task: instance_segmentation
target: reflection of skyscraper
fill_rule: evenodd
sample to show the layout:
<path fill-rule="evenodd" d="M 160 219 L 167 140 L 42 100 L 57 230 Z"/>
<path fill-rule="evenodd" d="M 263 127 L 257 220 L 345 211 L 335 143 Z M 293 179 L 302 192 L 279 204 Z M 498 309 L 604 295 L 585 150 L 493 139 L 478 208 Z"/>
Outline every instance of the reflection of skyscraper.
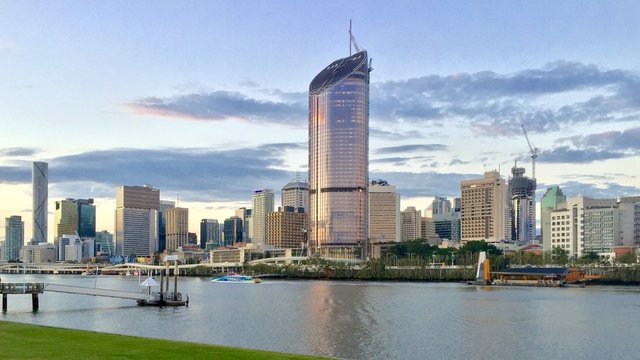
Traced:
<path fill-rule="evenodd" d="M 33 205 L 33 236 L 32 241 L 34 244 L 47 242 L 47 226 L 48 204 L 48 163 L 44 162 L 33 162 L 32 173 Z"/>
<path fill-rule="evenodd" d="M 367 233 L 368 202 L 367 189 L 368 184 L 369 82 L 369 68 L 367 51 L 361 51 L 351 56 L 334 61 L 315 77 L 309 86 L 309 149 L 310 245 L 323 254 L 331 255 L 346 248 L 357 249 L 359 245 L 366 249 Z"/>

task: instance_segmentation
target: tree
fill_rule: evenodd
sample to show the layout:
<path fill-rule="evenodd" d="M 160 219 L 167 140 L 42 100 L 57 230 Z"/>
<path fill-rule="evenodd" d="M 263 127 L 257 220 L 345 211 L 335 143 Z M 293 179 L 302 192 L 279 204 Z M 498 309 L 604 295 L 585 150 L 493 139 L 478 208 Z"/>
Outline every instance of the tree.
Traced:
<path fill-rule="evenodd" d="M 637 263 L 637 255 L 633 252 L 629 252 L 616 257 L 615 260 L 617 263 L 626 264 L 633 264 Z"/>
<path fill-rule="evenodd" d="M 568 255 L 567 251 L 559 247 L 554 247 L 552 250 L 552 257 L 554 261 L 554 263 L 560 265 L 564 265 L 568 263 Z"/>
<path fill-rule="evenodd" d="M 483 240 L 479 241 L 475 240 L 473 241 L 468 241 L 462 246 L 458 250 L 458 254 L 464 254 L 465 252 L 478 253 L 484 251 L 493 254 L 497 255 L 503 252 L 492 244 L 488 243 Z"/>

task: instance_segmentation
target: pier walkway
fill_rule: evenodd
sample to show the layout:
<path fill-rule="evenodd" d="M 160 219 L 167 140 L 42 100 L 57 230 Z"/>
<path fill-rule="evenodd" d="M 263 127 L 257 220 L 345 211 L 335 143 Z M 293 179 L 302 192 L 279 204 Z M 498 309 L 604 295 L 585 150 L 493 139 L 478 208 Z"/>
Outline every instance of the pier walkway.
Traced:
<path fill-rule="evenodd" d="M 133 292 L 110 289 L 91 288 L 68 285 L 53 284 L 49 283 L 44 286 L 44 290 L 51 292 L 56 292 L 60 293 L 84 295 L 118 298 L 136 300 L 143 299 L 145 298 L 144 293 L 138 292 Z"/>

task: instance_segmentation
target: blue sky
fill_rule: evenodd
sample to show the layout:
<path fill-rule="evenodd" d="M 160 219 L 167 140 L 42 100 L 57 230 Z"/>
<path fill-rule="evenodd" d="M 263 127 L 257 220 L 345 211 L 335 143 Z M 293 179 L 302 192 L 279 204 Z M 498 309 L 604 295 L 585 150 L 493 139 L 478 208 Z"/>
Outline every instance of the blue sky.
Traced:
<path fill-rule="evenodd" d="M 30 163 L 35 160 L 50 162 L 50 212 L 56 199 L 96 197 L 99 229 L 112 229 L 116 185 L 152 184 L 161 189 L 162 199 L 179 199 L 189 209 L 192 232 L 201 218 L 226 218 L 239 206 L 249 205 L 251 191 L 265 186 L 278 190 L 307 167 L 307 88 L 314 76 L 333 60 L 348 55 L 348 23 L 352 18 L 357 41 L 372 56 L 370 167 L 371 178 L 387 178 L 403 196 L 402 205 L 425 209 L 433 195 L 457 196 L 460 180 L 480 176 L 484 170 L 498 168 L 506 176 L 515 159 L 530 171 L 528 148 L 519 125 L 523 122 L 540 153 L 536 170 L 540 195 L 549 184 L 560 184 L 568 195 L 617 196 L 640 194 L 640 68 L 636 59 L 640 58 L 640 4 L 634 1 L 547 1 L 525 2 L 501 1 L 319 1 L 274 1 L 138 1 L 81 2 L 0 1 L 0 198 L 0 216 L 23 215 L 27 240 L 31 235 Z"/>

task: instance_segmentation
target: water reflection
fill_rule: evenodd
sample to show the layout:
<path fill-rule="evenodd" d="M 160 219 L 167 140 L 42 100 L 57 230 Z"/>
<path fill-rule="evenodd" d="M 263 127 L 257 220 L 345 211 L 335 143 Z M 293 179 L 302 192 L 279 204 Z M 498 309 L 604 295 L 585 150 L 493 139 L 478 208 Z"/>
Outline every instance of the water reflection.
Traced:
<path fill-rule="evenodd" d="M 458 359 L 514 358 L 533 359 L 571 359 L 636 358 L 639 350 L 635 334 L 640 332 L 640 287 L 619 288 L 611 287 L 576 289 L 526 288 L 491 288 L 452 284 L 306 281 L 267 281 L 259 285 L 213 284 L 206 279 L 181 279 L 179 289 L 191 298 L 189 308 L 137 308 L 135 301 L 44 292 L 40 299 L 40 313 L 31 313 L 31 296 L 9 296 L 8 313 L 0 317 L 5 320 L 114 333 L 307 354 L 312 354 L 351 359 L 414 359 L 435 358 Z M 26 275 L 27 281 L 40 281 L 134 291 L 138 289 L 138 279 L 113 276 L 88 279 L 84 277 Z M 23 275 L 2 275 L 2 281 L 24 281 Z"/>

